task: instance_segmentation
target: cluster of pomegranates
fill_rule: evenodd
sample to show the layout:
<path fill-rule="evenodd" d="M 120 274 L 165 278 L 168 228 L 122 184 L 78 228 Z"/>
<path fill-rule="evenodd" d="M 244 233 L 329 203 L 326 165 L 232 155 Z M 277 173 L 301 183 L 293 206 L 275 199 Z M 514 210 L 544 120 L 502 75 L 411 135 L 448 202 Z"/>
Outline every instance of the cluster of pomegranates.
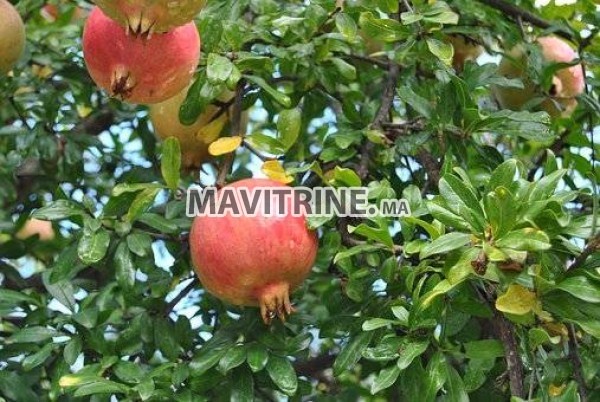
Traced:
<path fill-rule="evenodd" d="M 209 106 L 193 125 L 185 126 L 179 122 L 179 111 L 199 60 L 200 40 L 196 26 L 190 21 L 203 5 L 205 0 L 96 0 L 97 7 L 93 9 L 85 25 L 83 39 L 83 48 L 86 65 L 93 80 L 111 95 L 128 102 L 150 104 L 150 114 L 153 125 L 160 137 L 174 136 L 180 140 L 183 152 L 183 162 L 186 167 L 197 166 L 205 158 L 208 145 L 217 138 L 228 120 L 228 113 L 220 113 L 215 107 Z M 206 290 L 220 299 L 236 305 L 259 306 L 264 323 L 269 324 L 275 316 L 283 320 L 293 311 L 289 295 L 308 275 L 315 261 L 318 245 L 316 233 L 308 229 L 305 217 L 266 215 L 262 209 L 252 216 L 199 216 L 194 219 L 189 240 L 194 269 Z M 281 187 L 286 185 L 266 179 L 249 179 L 233 183 L 228 187 L 243 187 L 251 191 L 256 187 Z M 225 92 L 223 96 L 234 96 Z"/>
<path fill-rule="evenodd" d="M 97 6 L 91 12 L 85 24 L 83 36 L 83 52 L 86 65 L 92 79 L 112 96 L 131 103 L 153 104 L 165 101 L 175 96 L 189 85 L 192 79 L 200 58 L 200 37 L 193 18 L 204 5 L 204 0 L 96 0 Z"/>

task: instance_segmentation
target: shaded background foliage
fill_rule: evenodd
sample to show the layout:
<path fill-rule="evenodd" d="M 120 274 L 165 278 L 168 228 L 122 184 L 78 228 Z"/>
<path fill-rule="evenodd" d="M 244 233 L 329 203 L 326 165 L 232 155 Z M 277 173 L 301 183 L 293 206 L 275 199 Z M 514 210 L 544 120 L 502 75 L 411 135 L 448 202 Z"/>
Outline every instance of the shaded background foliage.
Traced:
<path fill-rule="evenodd" d="M 592 138 L 600 111 L 598 93 L 600 13 L 592 0 L 535 7 L 532 1 L 337 1 L 212 0 L 196 20 L 203 39 L 203 57 L 180 118 L 190 122 L 226 87 L 238 93 L 234 108 L 250 111 L 249 134 L 233 159 L 227 155 L 179 177 L 174 142 L 157 143 L 145 109 L 111 100 L 93 85 L 84 67 L 80 42 L 82 21 L 70 21 L 77 3 L 53 1 L 63 13 L 55 23 L 41 17 L 39 0 L 14 1 L 27 24 L 27 52 L 9 77 L 0 78 L 0 341 L 0 396 L 8 401 L 59 400 L 315 400 L 498 401 L 530 399 L 544 401 L 599 400 L 600 272 L 596 187 L 598 172 Z M 366 185 L 371 189 L 371 201 L 402 196 L 410 201 L 412 218 L 312 221 L 319 231 L 320 251 L 313 273 L 293 298 L 299 312 L 287 323 L 264 327 L 256 310 L 227 306 L 204 292 L 192 273 L 187 242 L 190 221 L 184 214 L 182 190 L 192 183 L 212 184 L 218 176 L 229 181 L 260 174 L 261 162 L 278 157 L 299 185 Z M 495 72 L 498 55 L 518 43 L 549 32 L 571 39 L 585 63 L 588 88 L 572 118 L 550 120 L 544 112 L 500 111 L 489 90 L 492 84 L 513 85 Z M 448 33 L 463 33 L 484 46 L 487 54 L 458 73 L 450 65 L 452 50 L 443 40 Z M 53 221 L 57 236 L 51 242 L 14 236 L 31 215 Z M 530 74 L 542 85 L 554 71 L 533 52 Z"/>

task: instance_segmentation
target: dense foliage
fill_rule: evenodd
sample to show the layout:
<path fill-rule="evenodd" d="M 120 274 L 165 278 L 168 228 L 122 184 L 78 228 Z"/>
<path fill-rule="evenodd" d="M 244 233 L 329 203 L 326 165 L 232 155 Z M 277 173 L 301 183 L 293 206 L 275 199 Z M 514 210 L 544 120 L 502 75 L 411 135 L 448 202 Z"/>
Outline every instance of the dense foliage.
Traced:
<path fill-rule="evenodd" d="M 181 122 L 192 123 L 211 102 L 230 111 L 232 118 L 223 135 L 246 135 L 235 154 L 221 155 L 198 169 L 180 169 L 180 146 L 176 140 L 158 141 L 149 122 L 148 109 L 110 99 L 93 84 L 85 68 L 81 50 L 82 21 L 77 7 L 91 9 L 92 3 L 47 0 L 61 11 L 55 21 L 42 15 L 43 0 L 12 0 L 28 26 L 26 52 L 12 72 L 0 81 L 0 401 L 99 401 L 301 400 L 488 401 L 600 401 L 600 261 L 597 212 L 598 148 L 591 139 L 600 117 L 600 11 L 593 0 L 535 7 L 532 0 L 397 1 L 393 0 L 210 0 L 196 20 L 202 39 L 202 61 L 180 113 Z M 190 185 L 262 175 L 261 168 L 271 176 L 292 180 L 292 185 L 369 186 L 371 201 L 399 197 L 409 200 L 413 216 L 401 218 L 311 220 L 318 229 L 320 250 L 312 275 L 292 297 L 298 312 L 287 322 L 264 326 L 257 309 L 232 307 L 205 293 L 192 272 L 187 237 L 192 220 L 185 216 L 184 190 Z M 521 85 L 496 73 L 499 56 L 516 45 L 549 34 L 562 36 L 578 49 L 587 75 L 587 86 L 572 117 L 550 117 L 530 103 L 527 111 L 500 110 L 490 87 Z M 486 48 L 484 56 L 455 70 L 448 34 L 462 34 Z M 548 89 L 557 64 L 543 62 L 538 49 L 528 45 L 531 59 L 527 73 L 538 86 Z M 51 240 L 16 235 L 30 217 L 52 221 L 56 235 Z M 241 123 L 246 110 L 250 119 L 246 131 Z M 219 98 L 226 88 L 233 94 L 231 100 Z"/>

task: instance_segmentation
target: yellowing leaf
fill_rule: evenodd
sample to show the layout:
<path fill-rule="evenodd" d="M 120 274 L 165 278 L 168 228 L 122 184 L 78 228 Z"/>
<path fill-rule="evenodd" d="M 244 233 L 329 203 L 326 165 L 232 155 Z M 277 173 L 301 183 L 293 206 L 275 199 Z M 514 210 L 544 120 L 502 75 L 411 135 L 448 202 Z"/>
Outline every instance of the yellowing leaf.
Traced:
<path fill-rule="evenodd" d="M 287 184 L 293 181 L 293 177 L 292 177 L 286 173 L 282 165 L 276 160 L 272 160 L 270 161 L 266 161 L 263 165 L 261 169 L 263 173 L 273 180 L 281 182 Z"/>
<path fill-rule="evenodd" d="M 566 384 L 557 385 L 553 384 L 550 384 L 548 388 L 548 392 L 550 396 L 555 397 L 557 397 L 561 395 L 566 387 Z"/>
<path fill-rule="evenodd" d="M 238 136 L 231 137 L 223 137 L 218 139 L 209 145 L 209 153 L 214 156 L 217 156 L 226 154 L 231 153 L 238 149 L 242 143 L 242 137 Z"/>
<path fill-rule="evenodd" d="M 539 306 L 539 302 L 535 293 L 530 291 L 521 285 L 512 284 L 508 287 L 507 291 L 496 300 L 496 309 L 509 314 L 522 315 L 526 314 L 533 310 L 537 310 Z"/>
<path fill-rule="evenodd" d="M 48 66 L 33 65 L 32 68 L 32 73 L 39 78 L 44 79 L 49 77 L 53 72 L 53 70 Z"/>
<path fill-rule="evenodd" d="M 83 105 L 77 105 L 76 107 L 77 113 L 80 118 L 84 118 L 90 115 L 93 110 L 93 109 L 87 106 Z"/>
<path fill-rule="evenodd" d="M 81 382 L 81 378 L 76 376 L 70 375 L 63 375 L 59 380 L 59 385 L 62 387 L 71 387 L 77 385 Z"/>

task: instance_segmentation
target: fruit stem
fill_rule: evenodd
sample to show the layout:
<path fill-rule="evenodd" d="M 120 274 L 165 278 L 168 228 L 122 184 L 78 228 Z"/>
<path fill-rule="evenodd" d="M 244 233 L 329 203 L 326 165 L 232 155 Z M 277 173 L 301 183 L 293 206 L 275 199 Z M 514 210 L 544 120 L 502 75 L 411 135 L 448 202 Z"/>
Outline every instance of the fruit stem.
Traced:
<path fill-rule="evenodd" d="M 274 317 L 277 316 L 284 323 L 286 319 L 286 315 L 289 315 L 295 311 L 289 299 L 289 284 L 284 282 L 282 283 L 271 284 L 261 289 L 258 299 L 259 299 L 260 310 L 263 321 L 266 325 L 270 325 Z"/>

